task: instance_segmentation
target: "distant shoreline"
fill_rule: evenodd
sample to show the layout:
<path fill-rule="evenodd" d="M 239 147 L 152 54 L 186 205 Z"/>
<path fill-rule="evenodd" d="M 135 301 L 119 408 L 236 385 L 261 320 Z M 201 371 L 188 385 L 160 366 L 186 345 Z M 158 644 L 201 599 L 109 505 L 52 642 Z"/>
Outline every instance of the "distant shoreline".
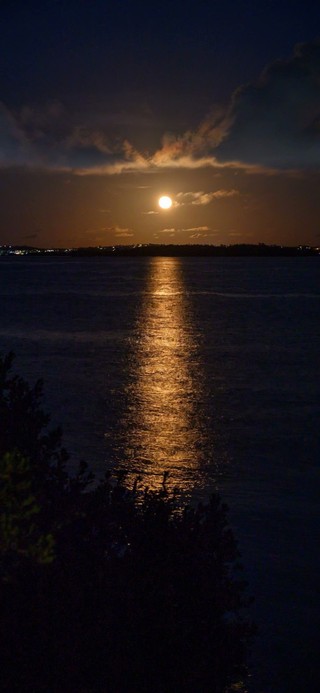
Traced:
<path fill-rule="evenodd" d="M 4 257 L 21 256 L 30 256 L 35 257 L 42 256 L 97 257 L 103 256 L 132 257 L 157 256 L 176 257 L 296 257 L 315 257 L 320 256 L 320 247 L 315 247 L 302 245 L 296 246 L 283 246 L 260 244 L 212 245 L 199 245 L 147 244 L 129 245 L 65 248 L 39 248 L 30 246 L 12 245 L 6 245 L 0 246 L 0 256 Z"/>

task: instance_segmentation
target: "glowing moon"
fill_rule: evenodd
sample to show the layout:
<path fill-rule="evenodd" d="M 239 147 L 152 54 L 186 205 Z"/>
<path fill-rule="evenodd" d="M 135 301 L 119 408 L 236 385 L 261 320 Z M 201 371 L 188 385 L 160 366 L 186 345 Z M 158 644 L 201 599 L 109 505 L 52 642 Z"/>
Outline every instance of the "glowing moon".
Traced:
<path fill-rule="evenodd" d="M 172 205 L 172 199 L 168 196 L 163 196 L 161 197 L 160 197 L 158 202 L 159 206 L 163 209 L 169 209 Z"/>

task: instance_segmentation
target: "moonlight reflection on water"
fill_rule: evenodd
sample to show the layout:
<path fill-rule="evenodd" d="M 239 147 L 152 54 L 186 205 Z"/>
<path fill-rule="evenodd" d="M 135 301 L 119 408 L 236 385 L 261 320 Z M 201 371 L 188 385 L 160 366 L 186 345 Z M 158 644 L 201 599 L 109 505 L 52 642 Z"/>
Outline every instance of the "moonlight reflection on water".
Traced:
<path fill-rule="evenodd" d="M 131 380 L 127 392 L 128 407 L 124 422 L 126 432 L 125 458 L 132 461 L 135 471 L 142 475 L 150 488 L 160 487 L 165 472 L 170 472 L 169 486 L 178 485 L 181 490 L 188 491 L 200 474 L 203 438 L 199 413 L 199 404 L 201 400 L 201 377 L 197 360 L 197 344 L 190 318 L 190 311 L 182 279 L 179 259 L 155 257 L 151 262 L 146 291 L 139 318 L 136 341 L 133 345 Z M 126 466 L 130 473 L 130 463 Z"/>
<path fill-rule="evenodd" d="M 42 375 L 45 380 L 45 408 L 54 415 L 53 425 L 63 424 L 65 446 L 72 454 L 70 462 L 85 458 L 98 476 L 103 476 L 106 464 L 110 470 L 128 469 L 130 485 L 138 472 L 152 489 L 160 486 L 164 471 L 171 470 L 171 486 L 177 484 L 196 500 L 205 499 L 216 485 L 230 506 L 230 517 L 235 530 L 252 595 L 256 598 L 252 614 L 261 629 L 254 652 L 256 667 L 256 690 L 289 693 L 316 689 L 319 679 L 319 597 L 318 576 L 320 568 L 318 541 L 319 513 L 319 329 L 319 262 L 314 258 L 45 258 L 12 257 L 1 261 L 0 284 L 0 342 L 3 355 L 14 347 L 17 355 L 17 370 L 32 383 Z"/>

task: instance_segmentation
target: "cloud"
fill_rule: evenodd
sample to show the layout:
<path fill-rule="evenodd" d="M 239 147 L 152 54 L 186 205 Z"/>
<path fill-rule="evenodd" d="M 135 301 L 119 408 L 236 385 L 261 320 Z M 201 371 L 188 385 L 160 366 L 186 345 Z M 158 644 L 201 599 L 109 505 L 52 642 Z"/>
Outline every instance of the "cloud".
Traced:
<path fill-rule="evenodd" d="M 194 239 L 205 238 L 207 237 L 207 234 L 205 234 L 197 232 L 198 233 L 194 233 L 190 235 L 190 238 Z"/>
<path fill-rule="evenodd" d="M 75 173 L 81 175 L 116 172 L 123 170 L 135 170 L 149 166 L 144 156 L 139 153 L 126 139 L 122 140 L 116 139 L 110 144 L 108 136 L 103 130 L 93 128 L 88 117 L 89 124 L 74 125 L 73 118 L 58 101 L 43 105 L 42 108 L 25 105 L 19 111 L 10 109 L 5 104 L 0 103 L 0 167 L 21 166 L 28 168 Z"/>
<path fill-rule="evenodd" d="M 124 231 L 120 231 L 115 234 L 117 238 L 125 238 L 132 237 L 134 234 L 132 232 Z"/>
<path fill-rule="evenodd" d="M 195 159 L 192 156 L 186 155 L 176 159 L 172 159 L 168 158 L 160 162 L 155 155 L 150 156 L 143 154 L 134 149 L 133 154 L 123 158 L 115 156 L 108 163 L 87 167 L 81 167 L 72 171 L 76 174 L 81 176 L 94 175 L 118 175 L 123 173 L 138 172 L 155 173 L 160 169 L 200 169 L 208 167 L 219 168 L 235 168 L 239 165 L 234 163 L 220 164 L 213 156 L 208 156 Z"/>
<path fill-rule="evenodd" d="M 167 168 L 188 169 L 234 167 L 234 162 L 222 164 L 210 153 L 205 150 L 216 146 L 221 140 L 221 134 L 217 120 L 222 117 L 216 115 L 204 121 L 195 132 L 188 131 L 181 136 L 164 135 L 161 147 L 154 153 L 141 152 L 126 138 L 112 137 L 112 131 L 108 132 L 109 114 L 105 114 L 104 127 L 96 127 L 97 120 L 102 125 L 102 118 L 94 118 L 92 114 L 83 113 L 82 118 L 86 121 L 81 124 L 74 122 L 75 116 L 68 113 L 62 104 L 53 100 L 42 107 L 25 105 L 18 111 L 7 108 L 5 104 L 0 104 L 0 164 L 2 168 L 16 166 L 47 171 L 66 172 L 81 176 L 96 175 L 115 175 L 123 173 L 145 172 L 152 173 Z"/>
<path fill-rule="evenodd" d="M 205 205 L 210 204 L 213 200 L 218 199 L 236 196 L 239 195 L 239 191 L 234 189 L 226 190 L 221 189 L 216 191 L 208 192 L 199 191 L 193 192 L 180 192 L 176 194 L 174 202 L 175 207 L 179 206 L 192 205 Z"/>
<path fill-rule="evenodd" d="M 229 125 L 223 138 L 216 150 L 216 155 L 220 162 L 240 161 L 242 163 L 256 164 L 281 169 L 320 166 L 320 40 L 309 44 L 301 44 L 296 46 L 293 56 L 287 60 L 275 61 L 264 70 L 256 82 L 241 87 L 235 92 L 228 114 Z"/>
<path fill-rule="evenodd" d="M 42 107 L 25 105 L 19 111 L 2 106 L 0 110 L 1 140 L 1 167 L 14 166 L 36 167 L 50 171 L 67 171 L 77 175 L 111 175 L 134 172 L 152 173 L 166 169 L 197 169 L 209 167 L 215 170 L 241 168 L 250 173 L 272 173 L 286 171 L 290 172 L 318 167 L 320 163 L 320 41 L 296 45 L 293 55 L 286 60 L 278 60 L 266 67 L 256 81 L 239 87 L 234 93 L 227 108 L 213 110 L 194 130 L 190 129 L 181 134 L 164 133 L 159 149 L 151 153 L 138 148 L 126 138 L 128 115 L 119 122 L 119 128 L 115 131 L 114 126 L 116 121 L 112 113 L 95 113 L 89 109 L 81 114 L 69 114 L 63 104 L 53 100 Z M 209 204 L 214 198 L 212 193 L 201 192 L 201 197 L 189 199 L 188 204 Z M 237 193 L 221 190 L 220 197 Z M 186 198 L 181 198 L 180 203 L 187 204 Z"/>
<path fill-rule="evenodd" d="M 190 238 L 195 239 L 206 238 L 211 237 L 216 235 L 220 232 L 217 230 L 212 230 L 210 227 L 206 226 L 199 226 L 195 227 L 191 227 L 183 230 L 190 233 Z"/>
<path fill-rule="evenodd" d="M 21 109 L 14 112 L 15 119 L 30 141 L 42 140 L 46 138 L 50 139 L 63 136 L 69 126 L 69 118 L 62 103 L 57 100 L 50 100 L 41 105 L 42 106 L 25 104 Z"/>
<path fill-rule="evenodd" d="M 66 138 L 64 143 L 67 149 L 73 150 L 78 148 L 83 149 L 90 149 L 92 148 L 104 154 L 108 154 L 112 153 L 107 138 L 102 132 L 96 131 L 91 131 L 85 127 L 77 126 L 71 134 Z"/>
<path fill-rule="evenodd" d="M 216 232 L 212 232 L 209 226 L 198 226 L 196 227 L 192 227 L 185 229 L 185 231 L 201 233 L 202 232 L 218 233 Z"/>
<path fill-rule="evenodd" d="M 28 140 L 22 128 L 20 128 L 13 115 L 7 107 L 2 103 L 0 103 L 0 162 L 2 166 L 17 166 L 25 164 L 28 160 L 32 159 L 32 152 L 30 148 Z"/>
<path fill-rule="evenodd" d="M 212 229 L 206 225 L 202 226 L 183 228 L 176 228 L 172 227 L 170 228 L 166 228 L 159 230 L 155 236 L 158 234 L 167 234 L 173 236 L 176 234 L 185 233 L 183 234 L 189 233 L 190 238 L 203 238 L 216 235 L 218 231 Z"/>
<path fill-rule="evenodd" d="M 114 232 L 116 237 L 119 238 L 125 238 L 132 237 L 134 234 L 132 230 L 128 228 L 123 228 L 116 226 Z"/>
<path fill-rule="evenodd" d="M 218 199 L 232 197 L 236 196 L 240 194 L 238 190 L 234 189 L 228 190 L 222 189 L 220 189 L 212 193 L 212 199 Z"/>
<path fill-rule="evenodd" d="M 193 131 L 189 130 L 180 136 L 176 136 L 171 133 L 166 133 L 162 139 L 162 147 L 152 156 L 152 161 L 155 166 L 161 168 L 184 162 L 184 166 L 188 168 L 197 168 L 199 163 L 207 165 L 215 165 L 215 159 L 211 154 L 221 142 L 225 134 L 228 123 L 228 115 L 221 110 L 215 109 L 210 115 L 202 121 L 197 129 Z"/>
<path fill-rule="evenodd" d="M 77 162 L 73 159 L 73 173 L 81 176 L 94 175 L 115 175 L 128 172 L 148 171 L 152 170 L 152 160 L 148 157 L 137 150 L 128 140 L 124 140 L 121 144 L 116 146 L 113 152 L 112 151 L 99 162 L 93 162 L 93 158 L 88 157 L 87 165 L 74 166 Z"/>
<path fill-rule="evenodd" d="M 132 229 L 128 228 L 124 228 L 117 225 L 113 226 L 111 226 L 105 227 L 101 230 L 109 235 L 113 235 L 117 238 L 128 238 L 134 236 L 134 233 Z"/>
<path fill-rule="evenodd" d="M 177 232 L 179 232 L 179 229 L 171 228 L 165 228 L 158 231 L 158 233 L 164 234 L 168 234 L 173 235 Z"/>
<path fill-rule="evenodd" d="M 165 166 L 169 167 L 196 168 L 210 166 L 215 168 L 224 167 L 239 167 L 253 173 L 274 172 L 319 166 L 320 162 L 320 40 L 307 44 L 300 44 L 295 48 L 293 56 L 286 60 L 277 60 L 265 68 L 256 82 L 241 86 L 235 92 L 225 113 L 215 112 L 205 119 L 195 131 L 189 131 L 178 137 L 170 135 L 164 136 L 161 147 L 152 157 L 153 164 L 160 168 Z"/>
<path fill-rule="evenodd" d="M 297 45 L 292 56 L 286 60 L 277 60 L 265 68 L 256 82 L 241 86 L 235 92 L 225 113 L 214 113 L 202 122 L 197 130 L 193 132 L 189 131 L 180 137 L 167 136 L 163 138 L 162 147 L 153 156 L 153 163 L 160 167 L 164 166 L 194 168 L 205 166 L 220 167 L 241 167 L 252 173 L 274 172 L 286 170 L 293 170 L 319 166 L 320 162 L 320 40 L 309 43 Z"/>
<path fill-rule="evenodd" d="M 217 145 L 221 139 L 217 114 L 204 121 L 195 132 L 188 131 L 180 137 L 165 134 L 160 149 L 152 153 L 139 151 L 127 138 L 112 137 L 112 130 L 108 135 L 108 114 L 106 114 L 104 127 L 95 127 L 97 119 L 91 114 L 82 114 L 83 124 L 74 123 L 75 116 L 68 113 L 60 102 L 52 102 L 40 108 L 26 105 L 18 111 L 11 111 L 4 104 L 0 110 L 1 132 L 1 142 L 0 167 L 16 166 L 51 171 L 69 172 L 81 176 L 96 175 L 114 175 L 139 171 L 151 173 L 168 168 L 198 169 L 205 167 L 213 167 L 217 169 L 225 166 L 234 168 L 233 162 L 221 165 L 211 153 L 206 153 L 206 149 Z M 97 120 L 102 124 L 102 117 Z"/>

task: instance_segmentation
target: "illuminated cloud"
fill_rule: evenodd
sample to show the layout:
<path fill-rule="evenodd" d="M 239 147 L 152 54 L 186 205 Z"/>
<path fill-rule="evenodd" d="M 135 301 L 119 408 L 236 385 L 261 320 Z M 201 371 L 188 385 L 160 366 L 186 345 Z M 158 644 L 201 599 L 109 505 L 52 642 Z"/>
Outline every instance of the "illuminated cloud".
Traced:
<path fill-rule="evenodd" d="M 103 231 L 109 235 L 113 235 L 116 238 L 128 238 L 134 236 L 134 233 L 132 229 L 128 228 L 124 228 L 117 225 L 113 226 L 105 227 L 101 230 Z"/>
<path fill-rule="evenodd" d="M 190 234 L 190 238 L 195 239 L 205 238 L 209 235 L 207 234 L 202 233 L 198 232 L 195 232 L 197 233 Z"/>
<path fill-rule="evenodd" d="M 193 132 L 189 131 L 180 137 L 164 136 L 161 149 L 152 156 L 152 163 L 158 167 L 172 167 L 193 168 L 211 166 L 215 168 L 232 166 L 243 168 L 252 173 L 270 172 L 320 166 L 320 40 L 309 44 L 301 44 L 296 47 L 293 56 L 287 60 L 279 60 L 266 67 L 256 82 L 242 86 L 235 91 L 229 107 L 224 114 L 216 113 L 208 118 Z"/>
<path fill-rule="evenodd" d="M 132 237 L 134 234 L 130 232 L 126 231 L 120 231 L 115 234 L 117 238 L 125 238 Z"/>
<path fill-rule="evenodd" d="M 176 162 L 189 162 L 189 167 L 197 167 L 197 159 L 207 161 L 207 165 L 214 164 L 214 159 L 210 155 L 221 142 L 225 134 L 229 121 L 228 117 L 223 111 L 214 110 L 199 126 L 195 131 L 189 130 L 182 135 L 177 137 L 170 133 L 165 134 L 162 139 L 162 147 L 152 156 L 152 161 L 155 166 L 160 168 L 165 167 Z"/>
<path fill-rule="evenodd" d="M 209 226 L 198 226 L 196 227 L 192 227 L 185 229 L 185 231 L 192 232 L 200 233 L 205 232 L 216 233 L 218 232 L 212 232 Z"/>
<path fill-rule="evenodd" d="M 87 111 L 75 114 L 68 113 L 64 105 L 54 100 L 41 107 L 25 105 L 18 111 L 2 105 L 0 109 L 1 143 L 1 167 L 20 166 L 57 171 L 68 171 L 80 176 L 97 175 L 110 175 L 133 172 L 155 172 L 166 169 L 197 169 L 209 167 L 214 169 L 241 168 L 250 173 L 270 173 L 320 167 L 320 40 L 312 43 L 298 45 L 290 59 L 276 61 L 265 68 L 256 82 L 239 87 L 225 110 L 214 110 L 194 129 L 190 129 L 180 135 L 169 133 L 163 135 L 161 146 L 156 151 L 148 152 L 128 140 L 126 129 L 130 120 L 129 113 L 117 120 L 114 113 L 96 113 Z M 207 204 L 220 195 L 202 192 L 199 198 L 176 198 L 180 204 Z M 220 190 L 221 197 L 234 195 L 238 192 Z M 119 127 L 116 135 L 114 129 L 116 122 Z M 133 120 L 139 116 L 133 113 Z"/>
<path fill-rule="evenodd" d="M 125 238 L 132 237 L 134 234 L 132 230 L 128 228 L 123 228 L 116 226 L 114 229 L 115 236 L 119 238 Z"/>
<path fill-rule="evenodd" d="M 179 137 L 168 136 L 163 139 L 162 148 L 153 155 L 153 163 L 160 167 L 166 166 L 192 168 L 203 166 L 211 166 L 217 168 L 225 166 L 237 166 L 254 173 L 267 172 L 313 167 L 318 167 L 320 163 L 320 40 L 307 44 L 301 44 L 296 47 L 293 56 L 286 60 L 279 60 L 266 67 L 256 82 L 243 86 L 236 90 L 225 114 L 215 114 L 204 121 L 196 131 L 186 133 Z"/>
<path fill-rule="evenodd" d="M 11 111 L 3 104 L 0 110 L 1 138 L 0 167 L 21 166 L 27 168 L 59 172 L 68 172 L 81 176 L 118 175 L 124 173 L 145 172 L 152 173 L 164 169 L 198 169 L 209 167 L 217 169 L 232 168 L 239 165 L 232 162 L 222 164 L 210 153 L 205 150 L 216 146 L 221 140 L 221 126 L 216 122 L 218 115 L 204 121 L 195 132 L 189 131 L 180 137 L 165 135 L 160 149 L 152 154 L 141 152 L 125 138 L 113 140 L 103 128 L 98 129 L 93 126 L 95 120 L 92 115 L 87 116 L 88 124 L 81 125 L 73 123 L 75 117 L 71 117 L 60 103 L 52 102 L 41 109 L 25 106 L 18 112 Z M 108 118 L 106 114 L 105 129 L 108 124 Z"/>
<path fill-rule="evenodd" d="M 185 228 L 165 228 L 158 231 L 156 235 L 158 238 L 157 234 L 166 234 L 170 236 L 174 236 L 176 234 L 189 234 L 189 238 L 204 238 L 216 235 L 219 231 L 213 231 L 207 224 L 202 226 L 191 227 Z"/>
<path fill-rule="evenodd" d="M 218 199 L 236 196 L 239 195 L 239 191 L 234 189 L 230 190 L 225 190 L 221 189 L 216 191 L 208 192 L 199 191 L 193 192 L 180 192 L 176 194 L 176 198 L 174 202 L 174 206 L 196 205 L 197 206 L 210 204 L 213 200 Z"/>
<path fill-rule="evenodd" d="M 174 228 L 165 228 L 158 231 L 158 233 L 164 234 L 168 234 L 173 235 L 177 232 L 179 232 L 179 230 Z"/>
<path fill-rule="evenodd" d="M 210 227 L 206 226 L 199 226 L 195 227 L 191 227 L 183 230 L 190 233 L 190 239 L 197 239 L 213 237 L 213 236 L 217 235 L 218 231 L 219 230 L 212 230 Z"/>

